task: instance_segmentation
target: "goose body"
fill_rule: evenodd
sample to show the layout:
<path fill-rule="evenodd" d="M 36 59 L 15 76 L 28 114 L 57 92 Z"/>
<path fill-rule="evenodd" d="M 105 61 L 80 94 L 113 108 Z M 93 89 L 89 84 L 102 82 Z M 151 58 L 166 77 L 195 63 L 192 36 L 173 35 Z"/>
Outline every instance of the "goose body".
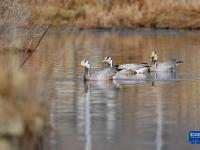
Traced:
<path fill-rule="evenodd" d="M 89 62 L 85 60 L 83 60 L 82 62 L 81 60 L 81 65 L 85 67 L 84 80 L 111 80 L 116 73 L 116 71 L 115 73 L 112 69 L 108 68 L 103 70 L 97 71 L 93 71 L 92 73 L 91 68 Z"/>
<path fill-rule="evenodd" d="M 119 70 L 134 71 L 138 74 L 144 73 L 148 71 L 148 69 L 149 65 L 145 64 L 122 64 L 120 65 L 115 65 L 115 67 Z"/>
<path fill-rule="evenodd" d="M 159 63 L 155 64 L 154 64 L 150 67 L 150 71 L 156 71 L 160 72 L 165 71 L 175 71 L 176 67 L 181 63 L 184 63 L 182 61 L 176 60 L 170 60 L 168 61 Z"/>
<path fill-rule="evenodd" d="M 119 73 L 130 73 L 130 72 L 134 74 L 138 74 L 147 72 L 148 70 L 149 65 L 145 64 L 146 63 L 142 64 L 126 64 L 116 65 L 113 67 L 112 58 L 110 57 L 105 57 L 103 61 L 101 62 L 105 62 L 108 63 L 108 64 L 110 68 L 115 68 L 118 72 Z"/>
<path fill-rule="evenodd" d="M 177 60 L 175 59 L 169 60 L 165 62 L 157 62 L 158 57 L 156 52 L 152 52 L 151 56 L 152 60 L 152 63 L 149 69 L 149 71 L 155 72 L 170 71 L 174 72 L 176 68 L 179 64 L 183 63 L 183 61 Z"/>

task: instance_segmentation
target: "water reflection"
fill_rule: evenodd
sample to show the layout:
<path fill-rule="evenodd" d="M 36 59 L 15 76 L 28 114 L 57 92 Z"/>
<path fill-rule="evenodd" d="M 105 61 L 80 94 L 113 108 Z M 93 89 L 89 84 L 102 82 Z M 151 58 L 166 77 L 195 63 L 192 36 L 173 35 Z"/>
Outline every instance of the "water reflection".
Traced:
<path fill-rule="evenodd" d="M 176 79 L 176 72 L 153 72 L 148 74 L 148 79 L 157 81 L 161 80 L 159 81 L 171 81 Z"/>
<path fill-rule="evenodd" d="M 156 86 L 156 82 L 161 81 L 169 82 L 173 82 L 176 78 L 176 72 L 153 72 L 148 74 L 148 79 L 151 80 L 152 80 L 152 86 L 156 87 L 154 86 Z"/>
<path fill-rule="evenodd" d="M 157 116 L 156 121 L 157 125 L 156 132 L 156 150 L 162 150 L 163 143 L 163 139 L 162 135 L 163 136 L 162 132 L 163 128 L 163 118 L 162 99 L 160 94 L 155 91 L 154 92 L 156 99 L 157 106 L 156 107 L 156 114 Z M 154 84 L 151 84 L 155 86 L 155 82 L 157 81 L 153 80 L 155 81 L 151 81 L 154 82 Z"/>
<path fill-rule="evenodd" d="M 91 132 L 91 115 L 90 100 L 90 93 L 91 95 L 90 91 L 91 93 L 90 85 L 88 82 L 85 87 L 85 93 L 86 91 L 85 96 L 85 137 L 86 141 L 85 146 L 85 150 L 91 150 L 92 148 L 92 144 L 91 137 L 92 139 Z"/>
<path fill-rule="evenodd" d="M 114 86 L 116 85 L 111 82 L 113 81 L 88 81 L 84 83 L 85 93 L 85 100 L 84 98 L 85 106 L 85 140 L 86 140 L 85 145 L 85 150 L 91 150 L 92 148 L 92 139 L 91 128 L 92 124 L 91 119 L 91 98 L 92 96 L 90 95 L 96 93 L 93 91 L 98 90 L 103 90 L 103 92 L 107 95 L 114 95 L 114 93 L 117 89 L 117 86 Z M 107 118 L 108 120 L 112 120 L 115 119 L 114 113 L 113 112 L 111 113 L 107 113 Z M 113 128 L 114 124 L 109 122 L 108 122 L 107 126 L 109 130 L 109 131 L 114 129 Z M 112 106 L 112 104 L 110 103 L 106 103 L 107 107 Z"/>
<path fill-rule="evenodd" d="M 85 96 L 86 94 L 85 101 L 85 114 L 86 112 L 85 119 L 85 126 L 86 124 L 85 133 L 85 140 L 86 138 L 85 149 L 88 150 L 92 148 L 91 142 L 92 132 L 91 127 L 95 128 L 99 128 L 98 124 L 94 123 L 92 126 L 92 122 L 104 120 L 106 120 L 105 128 L 103 132 L 105 132 L 105 138 L 109 140 L 110 138 L 110 140 L 113 138 L 112 135 L 115 134 L 115 122 L 117 119 L 115 112 L 116 102 L 112 100 L 115 99 L 116 92 L 118 91 L 118 87 L 111 81 L 88 81 L 84 83 L 85 91 L 86 91 Z M 97 138 L 93 132 L 94 135 L 93 140 Z M 102 95 L 104 95 L 104 98 L 102 98 Z"/>
<path fill-rule="evenodd" d="M 103 81 L 99 80 L 101 81 L 87 81 L 83 84 L 85 85 L 85 90 L 88 91 L 89 89 L 98 90 L 104 90 L 102 91 L 107 92 L 109 93 L 107 94 L 112 94 L 108 92 L 111 92 L 117 90 L 117 88 L 118 88 L 116 84 L 113 84 L 113 80 L 104 80 L 106 81 L 102 80 Z"/>
<path fill-rule="evenodd" d="M 117 85 L 119 88 L 121 84 L 130 85 L 141 83 L 144 83 L 150 80 L 151 82 L 152 80 L 152 86 L 156 86 L 156 82 L 159 81 L 168 81 L 168 82 L 176 80 L 176 72 L 150 72 L 152 73 L 140 74 L 132 74 L 134 75 L 127 74 L 118 74 L 116 75 L 114 81 L 113 79 L 113 83 Z"/>
<path fill-rule="evenodd" d="M 157 101 L 157 110 L 156 108 L 157 116 L 157 123 L 156 138 L 156 150 L 162 150 L 163 141 L 162 136 L 162 130 L 163 126 L 162 128 L 163 120 L 163 116 L 162 107 L 162 103 L 161 99 L 158 98 Z"/>
<path fill-rule="evenodd" d="M 49 68 L 53 68 L 54 83 L 52 89 L 54 89 L 54 99 L 52 100 L 51 117 L 51 122 L 53 129 L 51 136 L 51 144 L 52 150 L 61 150 L 70 149 L 81 150 L 83 149 L 88 150 L 92 149 L 97 150 L 107 150 L 111 149 L 118 150 L 146 149 L 151 150 L 180 149 L 184 150 L 191 149 L 191 145 L 187 144 L 187 134 L 190 129 L 198 129 L 200 125 L 198 118 L 200 114 L 200 104 L 199 100 L 200 94 L 200 81 L 195 79 L 199 79 L 200 75 L 200 71 L 199 67 L 200 61 L 200 35 L 195 33 L 189 33 L 159 34 L 159 32 L 146 34 L 146 30 L 144 33 L 126 32 L 78 32 L 50 33 L 43 42 L 38 51 L 25 66 L 30 73 L 43 65 Z M 106 56 L 111 56 L 116 64 L 150 62 L 149 55 L 153 49 L 157 49 L 161 61 L 167 60 L 174 57 L 186 62 L 178 68 L 176 73 L 154 73 L 132 76 L 121 76 L 119 80 L 104 82 L 88 82 L 84 84 L 80 79 L 84 69 L 76 67 L 82 59 L 88 59 L 91 63 L 93 68 L 105 68 L 97 62 Z M 193 150 L 198 150 L 198 147 L 192 147 Z M 52 65 L 47 64 L 52 61 Z"/>

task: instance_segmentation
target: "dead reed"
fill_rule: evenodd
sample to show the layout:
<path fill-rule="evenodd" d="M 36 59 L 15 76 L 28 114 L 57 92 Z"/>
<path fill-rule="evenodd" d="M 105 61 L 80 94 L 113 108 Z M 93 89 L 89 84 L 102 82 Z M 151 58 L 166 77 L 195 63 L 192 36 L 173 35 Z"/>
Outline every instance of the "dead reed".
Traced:
<path fill-rule="evenodd" d="M 63 25 L 81 27 L 89 28 L 92 27 L 140 27 L 163 28 L 185 28 L 198 29 L 200 26 L 200 1 L 196 0 L 159 0 L 83 0 L 70 0 L 66 2 L 66 7 L 60 12 L 59 16 L 55 25 Z M 41 4 L 36 7 L 37 12 L 41 12 L 37 15 L 43 16 L 42 24 L 48 23 L 48 21 L 53 15 L 56 12 L 57 8 L 56 4 L 60 3 L 51 1 L 49 3 Z"/>

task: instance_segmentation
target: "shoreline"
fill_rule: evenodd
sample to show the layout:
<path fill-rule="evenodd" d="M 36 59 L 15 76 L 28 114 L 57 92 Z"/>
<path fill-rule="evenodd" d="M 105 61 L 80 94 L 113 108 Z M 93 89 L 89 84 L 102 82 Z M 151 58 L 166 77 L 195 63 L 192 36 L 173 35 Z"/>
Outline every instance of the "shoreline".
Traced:
<path fill-rule="evenodd" d="M 134 28 L 128 27 L 98 27 L 90 28 L 76 27 L 60 26 L 54 27 L 54 26 L 49 28 L 48 33 L 59 32 L 121 32 L 145 34 L 151 34 L 149 35 L 156 34 L 167 34 L 165 35 L 174 34 L 181 34 L 185 32 L 189 33 L 193 33 L 197 34 L 200 33 L 200 29 L 175 29 L 157 28 L 141 28 L 143 27 L 138 28 L 132 27 Z M 47 27 L 43 26 L 38 26 L 37 28 L 25 27 L 21 27 L 17 28 L 17 32 L 25 32 L 23 31 L 29 32 L 40 33 L 45 31 Z"/>

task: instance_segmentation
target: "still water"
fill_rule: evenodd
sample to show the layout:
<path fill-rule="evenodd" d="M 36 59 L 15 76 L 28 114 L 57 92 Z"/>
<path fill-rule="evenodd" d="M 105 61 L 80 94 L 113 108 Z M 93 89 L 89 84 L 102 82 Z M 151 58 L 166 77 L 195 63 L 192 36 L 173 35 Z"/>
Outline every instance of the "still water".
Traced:
<path fill-rule="evenodd" d="M 50 115 L 52 130 L 50 134 L 50 144 L 51 150 L 131 150 L 135 149 L 140 150 L 199 150 L 200 146 L 188 144 L 188 132 L 191 130 L 200 130 L 200 66 L 200 32 L 172 31 L 156 31 L 142 30 L 136 31 L 126 30 L 124 31 L 95 31 L 65 32 L 51 31 L 42 43 L 38 51 L 31 61 L 34 62 L 35 57 L 39 57 L 46 61 L 53 60 L 53 85 L 54 95 L 51 106 Z M 79 66 L 81 59 L 88 59 L 94 69 L 104 68 L 106 67 L 98 62 L 106 56 L 112 56 L 114 64 L 127 63 L 149 63 L 152 50 L 156 50 L 159 55 L 159 61 L 164 61 L 172 58 L 176 58 L 185 61 L 177 69 L 177 73 L 161 73 L 155 74 L 134 76 L 129 79 L 101 82 L 88 82 L 84 84 L 82 76 L 85 69 Z M 45 50 L 44 54 L 41 52 Z"/>

